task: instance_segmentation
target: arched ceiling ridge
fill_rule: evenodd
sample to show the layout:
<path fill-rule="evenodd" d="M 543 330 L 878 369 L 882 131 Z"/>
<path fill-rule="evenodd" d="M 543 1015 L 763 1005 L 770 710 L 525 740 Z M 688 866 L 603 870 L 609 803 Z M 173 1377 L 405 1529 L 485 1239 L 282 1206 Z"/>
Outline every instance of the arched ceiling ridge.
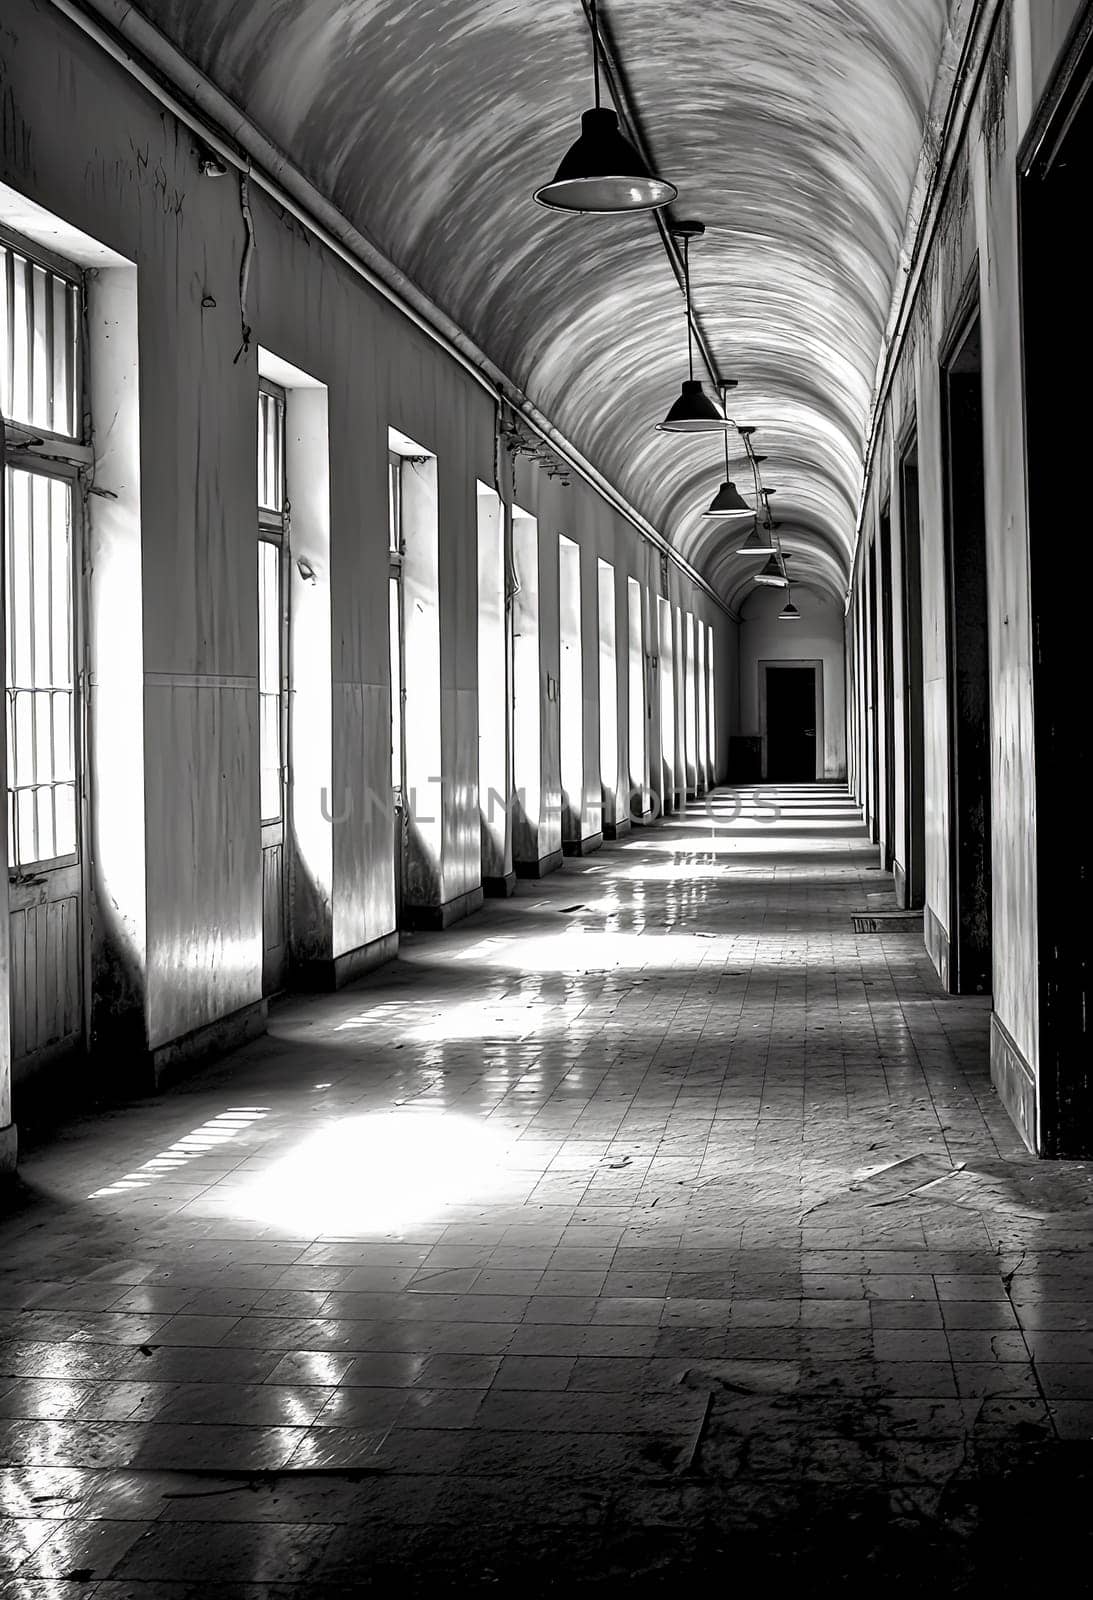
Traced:
<path fill-rule="evenodd" d="M 326 197 L 477 344 L 608 479 L 727 595 L 740 593 L 730 533 L 700 516 L 723 473 L 716 438 L 703 448 L 653 432 L 687 372 L 680 292 L 649 216 L 560 218 L 533 204 L 530 193 L 554 170 L 591 98 L 590 39 L 580 0 L 135 0 L 138 8 L 234 101 Z M 948 25 L 948 0 L 654 0 L 599 0 L 639 121 L 659 167 L 681 190 L 674 214 L 703 219 L 708 231 L 693 259 L 696 312 L 722 372 L 738 381 L 730 412 L 757 427 L 765 481 L 778 485 L 775 514 L 799 547 L 795 558 L 826 594 L 846 591 L 872 395 L 927 113 Z"/>

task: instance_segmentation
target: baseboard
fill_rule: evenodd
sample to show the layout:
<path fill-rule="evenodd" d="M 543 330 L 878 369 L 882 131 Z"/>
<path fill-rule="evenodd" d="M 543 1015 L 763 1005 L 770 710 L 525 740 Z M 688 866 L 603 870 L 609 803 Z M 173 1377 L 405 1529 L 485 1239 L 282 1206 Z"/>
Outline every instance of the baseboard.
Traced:
<path fill-rule="evenodd" d="M 13 1176 L 16 1170 L 18 1153 L 18 1136 L 16 1124 L 12 1123 L 0 1129 L 0 1180 Z"/>
<path fill-rule="evenodd" d="M 266 1032 L 268 1019 L 268 1004 L 264 998 L 223 1017 L 215 1020 L 186 1034 L 151 1049 L 147 1056 L 150 1089 L 160 1089 L 184 1073 L 187 1068 L 214 1056 L 226 1054 Z"/>
<path fill-rule="evenodd" d="M 928 903 L 924 910 L 924 928 L 926 949 L 942 983 L 946 990 L 950 990 L 950 947 L 949 936 Z"/>
<path fill-rule="evenodd" d="M 562 866 L 564 858 L 562 849 L 559 849 L 535 860 L 524 861 L 520 860 L 514 862 L 514 868 L 518 878 L 531 879 L 543 878 Z"/>
<path fill-rule="evenodd" d="M 292 988 L 307 992 L 332 992 L 357 980 L 378 967 L 398 956 L 398 933 L 393 931 L 333 958 L 310 960 L 295 967 L 292 974 Z"/>
<path fill-rule="evenodd" d="M 603 832 L 597 832 L 577 840 L 563 840 L 563 855 L 568 856 L 583 856 L 591 854 L 602 847 L 603 841 Z"/>
<path fill-rule="evenodd" d="M 442 931 L 480 908 L 484 899 L 483 886 L 478 886 L 438 906 L 404 905 L 404 921 L 408 928 L 423 931 Z"/>
<path fill-rule="evenodd" d="M 605 822 L 603 828 L 603 839 L 608 840 L 614 840 L 628 835 L 631 831 L 631 820 L 628 816 L 613 822 Z"/>
<path fill-rule="evenodd" d="M 999 1018 L 992 1011 L 990 1030 L 990 1062 L 992 1082 L 1006 1110 L 1028 1148 L 1035 1155 L 1038 1151 L 1038 1133 L 1036 1079 L 1032 1068 Z"/>
<path fill-rule="evenodd" d="M 511 897 L 515 892 L 517 877 L 515 870 L 511 870 L 500 876 L 483 876 L 482 885 L 484 895 L 488 898 L 504 898 Z"/>

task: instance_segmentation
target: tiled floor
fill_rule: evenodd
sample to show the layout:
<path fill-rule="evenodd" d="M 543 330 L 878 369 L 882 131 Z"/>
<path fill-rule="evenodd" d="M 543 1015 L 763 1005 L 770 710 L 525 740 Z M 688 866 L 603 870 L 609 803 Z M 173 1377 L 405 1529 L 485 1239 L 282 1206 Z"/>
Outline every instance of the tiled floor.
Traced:
<path fill-rule="evenodd" d="M 1086 1546 L 1093 1405 L 1093 1280 L 1088 1169 L 1040 1164 L 1025 1156 L 988 1083 L 986 1002 L 942 995 L 912 920 L 879 918 L 879 932 L 854 933 L 851 913 L 894 908 L 848 798 L 829 788 L 730 795 L 536 883 L 451 932 L 409 939 L 403 960 L 350 991 L 278 1006 L 267 1037 L 158 1100 L 76 1122 L 24 1159 L 22 1203 L 0 1228 L 0 1560 L 5 1596 L 244 1597 L 348 1593 L 667 1593 L 686 1581 L 718 1594 L 743 1581 L 841 1595 L 873 1583 L 906 1594 L 1026 1593 Z"/>

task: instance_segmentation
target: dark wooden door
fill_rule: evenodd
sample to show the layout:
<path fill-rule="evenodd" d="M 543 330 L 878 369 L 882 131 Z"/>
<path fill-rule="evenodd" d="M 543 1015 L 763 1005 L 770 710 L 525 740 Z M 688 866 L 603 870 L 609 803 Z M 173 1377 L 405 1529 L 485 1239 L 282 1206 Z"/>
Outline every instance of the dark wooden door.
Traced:
<path fill-rule="evenodd" d="M 1089 407 L 1074 382 L 1093 356 L 1093 309 L 1090 302 L 1088 252 L 1080 243 L 1093 171 L 1093 33 L 1087 26 L 1077 39 L 1031 137 L 1021 191 L 1022 272 L 1029 499 L 1029 544 L 1035 756 L 1037 936 L 1039 1025 L 1039 1093 L 1023 1120 L 1027 1133 L 1039 1114 L 1035 1137 L 1041 1155 L 1093 1159 L 1093 953 L 1086 919 L 1093 887 L 1093 832 L 1084 818 L 1093 779 L 1093 741 L 1089 712 L 1091 681 L 1087 612 L 1091 567 L 1082 467 L 1089 449 Z"/>
<path fill-rule="evenodd" d="M 979 317 L 969 317 L 942 365 L 944 422 L 950 791 L 950 988 L 957 993 L 990 993 L 992 986 L 991 778 L 990 761 L 991 720 L 988 630 L 983 423 Z"/>

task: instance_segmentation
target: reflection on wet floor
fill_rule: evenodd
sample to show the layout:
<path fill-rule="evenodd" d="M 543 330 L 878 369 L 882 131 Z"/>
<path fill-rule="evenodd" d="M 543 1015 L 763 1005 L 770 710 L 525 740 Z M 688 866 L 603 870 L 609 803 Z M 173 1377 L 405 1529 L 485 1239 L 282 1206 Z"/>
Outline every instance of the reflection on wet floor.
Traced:
<path fill-rule="evenodd" d="M 0 1227 L 0 1561 L 12 1595 L 215 1596 L 472 1593 L 673 1592 L 681 1581 L 755 1577 L 831 1594 L 867 1580 L 908 1594 L 1023 1592 L 1062 1559 L 1082 1558 L 1093 1401 L 1093 1288 L 1086 1169 L 1027 1158 L 988 1081 L 986 1002 L 942 994 L 913 921 L 855 934 L 851 914 L 884 905 L 887 884 L 844 792 L 805 788 L 718 795 L 443 932 L 407 939 L 402 960 L 340 995 L 294 999 L 275 1008 L 269 1034 L 161 1099 L 74 1123 L 25 1158 L 19 1207 Z M 1015 1518 L 1040 1529 L 1028 1563 L 1009 1535 Z"/>

